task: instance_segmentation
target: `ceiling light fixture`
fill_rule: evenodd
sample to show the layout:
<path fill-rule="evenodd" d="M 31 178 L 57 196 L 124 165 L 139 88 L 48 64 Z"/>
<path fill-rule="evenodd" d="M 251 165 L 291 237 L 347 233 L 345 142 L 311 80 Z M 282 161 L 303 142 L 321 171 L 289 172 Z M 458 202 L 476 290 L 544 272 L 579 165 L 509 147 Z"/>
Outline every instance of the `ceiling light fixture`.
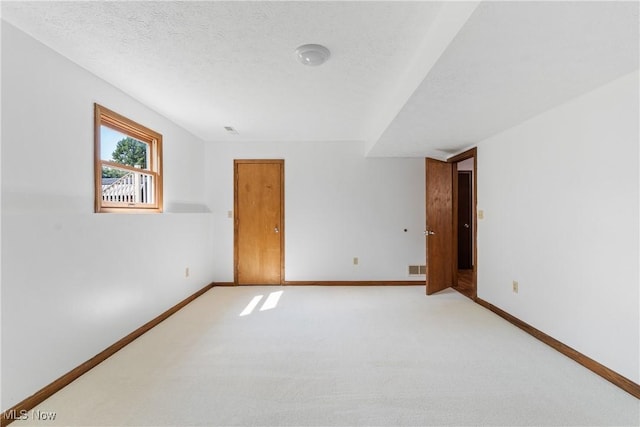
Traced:
<path fill-rule="evenodd" d="M 321 45 L 315 44 L 307 44 L 298 47 L 295 51 L 295 54 L 299 62 L 305 65 L 312 66 L 317 66 L 322 64 L 328 60 L 330 56 L 330 51 L 325 47 Z"/>

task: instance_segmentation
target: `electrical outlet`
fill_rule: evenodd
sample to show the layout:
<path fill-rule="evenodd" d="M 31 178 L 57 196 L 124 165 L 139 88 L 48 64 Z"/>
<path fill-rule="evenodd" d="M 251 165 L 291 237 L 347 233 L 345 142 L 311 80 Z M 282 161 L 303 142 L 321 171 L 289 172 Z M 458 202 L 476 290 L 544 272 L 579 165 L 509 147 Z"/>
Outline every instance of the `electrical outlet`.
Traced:
<path fill-rule="evenodd" d="M 512 283 L 512 289 L 514 293 L 518 293 L 519 288 L 519 284 L 517 280 L 516 282 L 515 279 Z"/>
<path fill-rule="evenodd" d="M 482 210 L 478 210 L 477 213 L 477 218 L 480 219 L 484 219 L 484 211 Z"/>
<path fill-rule="evenodd" d="M 354 257 L 353 260 L 353 265 L 358 265 L 359 263 L 359 259 L 358 257 Z"/>
<path fill-rule="evenodd" d="M 185 278 L 188 278 L 190 275 L 190 271 L 189 267 L 186 267 L 185 270 Z"/>

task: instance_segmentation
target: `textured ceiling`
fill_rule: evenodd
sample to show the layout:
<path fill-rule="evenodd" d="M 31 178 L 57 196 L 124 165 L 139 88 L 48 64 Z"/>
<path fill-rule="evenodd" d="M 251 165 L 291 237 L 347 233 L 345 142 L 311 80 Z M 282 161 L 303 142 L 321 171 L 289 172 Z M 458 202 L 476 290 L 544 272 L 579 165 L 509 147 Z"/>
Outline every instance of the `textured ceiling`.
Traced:
<path fill-rule="evenodd" d="M 243 2 L 125 2 L 1 2 L 2 18 L 209 142 L 213 141 L 364 141 L 373 156 L 445 156 L 638 68 L 638 2 L 463 2 Z M 320 43 L 331 49 L 331 60 L 319 67 L 304 67 L 295 61 L 293 49 L 305 43 Z M 240 134 L 228 135 L 223 126 L 233 126 Z"/>
<path fill-rule="evenodd" d="M 2 3 L 4 19 L 208 141 L 361 140 L 369 116 L 382 107 L 379 94 L 387 92 L 398 83 L 408 62 L 415 56 L 425 31 L 441 7 L 440 3 L 420 2 L 182 2 L 26 2 Z M 300 44 L 321 43 L 331 50 L 331 59 L 321 67 L 306 67 L 296 61 L 294 51 Z M 227 135 L 223 126 L 235 127 L 240 135 Z"/>
<path fill-rule="evenodd" d="M 422 156 L 445 157 L 492 135 L 515 125 L 638 68 L 639 44 L 639 2 L 482 2 L 477 8 L 400 112 L 379 139 L 369 154 L 379 156 Z"/>

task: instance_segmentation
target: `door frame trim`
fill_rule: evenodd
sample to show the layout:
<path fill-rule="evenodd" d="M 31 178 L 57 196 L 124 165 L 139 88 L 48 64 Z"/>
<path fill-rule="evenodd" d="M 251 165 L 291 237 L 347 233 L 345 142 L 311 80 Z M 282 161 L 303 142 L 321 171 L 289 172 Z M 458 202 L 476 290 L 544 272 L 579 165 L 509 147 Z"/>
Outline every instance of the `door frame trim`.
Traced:
<path fill-rule="evenodd" d="M 238 203 L 238 164 L 279 164 L 280 166 L 280 232 L 280 286 L 285 282 L 285 209 L 285 159 L 234 159 L 234 219 L 234 281 L 234 285 L 238 287 L 238 217 L 237 213 Z"/>
<path fill-rule="evenodd" d="M 473 288 L 472 299 L 477 301 L 477 232 L 478 228 L 477 205 L 477 190 L 478 186 L 477 161 L 477 147 L 474 147 L 461 153 L 448 158 L 446 162 L 454 164 L 453 171 L 453 241 L 454 249 L 453 253 L 454 259 L 454 284 L 458 282 L 458 233 L 457 229 L 458 223 L 458 186 L 457 163 L 468 159 L 473 158 L 473 174 L 472 178 L 473 190 L 472 217 L 474 222 L 474 229 L 472 234 L 473 240 L 473 275 L 472 286 Z"/>

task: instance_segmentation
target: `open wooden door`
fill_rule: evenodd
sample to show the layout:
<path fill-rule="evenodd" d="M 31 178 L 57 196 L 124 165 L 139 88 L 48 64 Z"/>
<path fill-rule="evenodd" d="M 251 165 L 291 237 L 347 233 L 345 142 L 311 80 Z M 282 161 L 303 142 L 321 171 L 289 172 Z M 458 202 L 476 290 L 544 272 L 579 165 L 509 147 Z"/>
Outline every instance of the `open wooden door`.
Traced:
<path fill-rule="evenodd" d="M 427 158 L 425 167 L 426 173 L 426 227 L 425 231 L 426 241 L 426 294 L 430 295 L 454 285 L 454 271 L 453 218 L 453 174 L 457 172 L 455 164 Z"/>
<path fill-rule="evenodd" d="M 234 160 L 235 172 L 235 283 L 239 285 L 282 285 L 284 266 L 284 160 Z"/>

